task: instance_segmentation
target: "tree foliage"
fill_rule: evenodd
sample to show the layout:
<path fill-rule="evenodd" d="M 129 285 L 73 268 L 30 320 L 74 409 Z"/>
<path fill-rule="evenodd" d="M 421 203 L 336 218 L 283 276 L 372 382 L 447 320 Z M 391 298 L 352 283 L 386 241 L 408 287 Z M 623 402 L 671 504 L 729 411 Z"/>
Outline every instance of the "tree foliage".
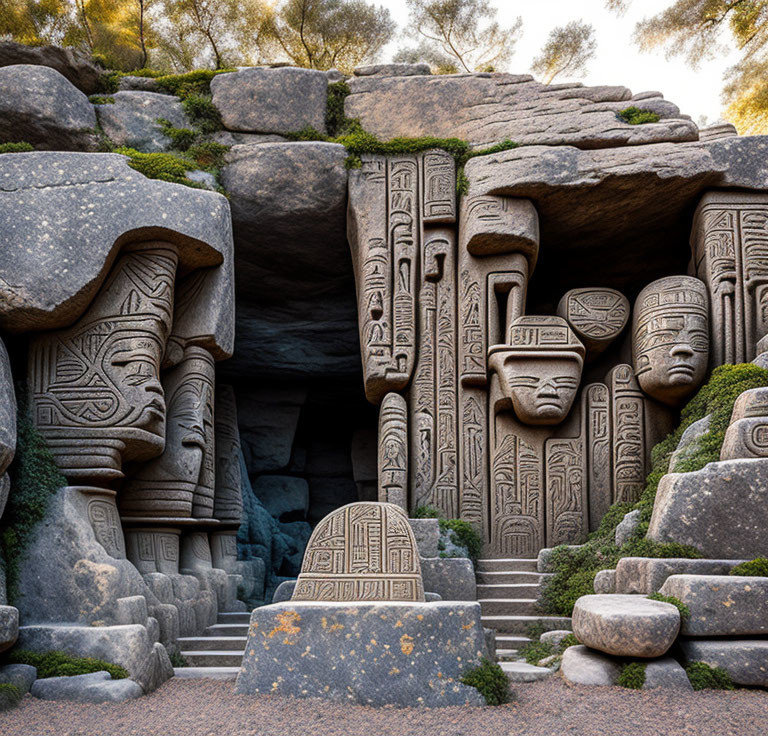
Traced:
<path fill-rule="evenodd" d="M 396 56 L 398 60 L 416 60 L 420 54 L 422 59 L 436 67 L 438 71 L 449 72 L 493 71 L 504 67 L 514 51 L 514 47 L 522 32 L 522 18 L 517 18 L 510 28 L 503 28 L 496 20 L 496 9 L 491 6 L 488 0 L 407 0 L 410 13 L 410 36 L 419 44 L 414 48 L 401 49 Z"/>
<path fill-rule="evenodd" d="M 587 63 L 594 57 L 596 50 L 595 32 L 593 26 L 580 20 L 554 28 L 551 32 L 540 54 L 534 59 L 531 67 L 533 72 L 542 76 L 542 80 L 546 84 L 551 83 L 557 76 L 564 75 L 572 77 L 582 75 L 586 70 Z"/>

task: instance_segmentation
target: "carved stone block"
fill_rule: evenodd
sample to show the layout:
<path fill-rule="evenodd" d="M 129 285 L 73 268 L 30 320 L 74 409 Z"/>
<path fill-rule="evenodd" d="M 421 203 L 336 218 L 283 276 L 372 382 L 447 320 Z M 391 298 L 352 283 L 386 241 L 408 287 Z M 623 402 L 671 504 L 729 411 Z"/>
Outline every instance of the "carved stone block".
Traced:
<path fill-rule="evenodd" d="M 380 409 L 379 424 L 378 487 L 378 501 L 392 503 L 407 512 L 408 508 L 408 426 L 407 405 L 405 399 L 398 394 L 390 393 L 385 397 Z"/>
<path fill-rule="evenodd" d="M 727 460 L 745 458 L 761 458 L 768 457 L 768 388 L 763 387 L 748 390 L 742 393 L 735 402 L 730 424 L 727 430 L 721 451 L 720 460 Z"/>
<path fill-rule="evenodd" d="M 624 329 L 628 321 L 630 313 L 630 306 L 626 297 L 616 290 L 607 288 L 582 288 L 569 290 L 559 302 L 557 313 L 567 321 L 580 341 L 585 345 L 589 355 L 596 355 L 603 351 Z"/>
<path fill-rule="evenodd" d="M 292 599 L 296 601 L 424 601 L 424 593 L 417 545 L 406 515 L 400 508 L 392 504 L 365 502 L 347 505 L 329 514 L 316 527 L 307 546 L 302 567 Z"/>
<path fill-rule="evenodd" d="M 216 478 L 213 516 L 220 521 L 239 525 L 243 509 L 241 468 L 240 463 L 240 438 L 237 420 L 237 409 L 234 392 L 231 386 L 218 384 L 216 388 L 215 405 L 215 460 Z"/>

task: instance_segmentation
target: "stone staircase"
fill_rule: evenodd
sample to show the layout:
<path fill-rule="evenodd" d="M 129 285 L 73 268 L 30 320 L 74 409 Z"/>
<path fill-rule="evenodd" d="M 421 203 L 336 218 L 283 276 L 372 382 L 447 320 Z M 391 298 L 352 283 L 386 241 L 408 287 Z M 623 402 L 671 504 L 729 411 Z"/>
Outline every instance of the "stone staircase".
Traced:
<path fill-rule="evenodd" d="M 482 625 L 496 631 L 497 658 L 501 663 L 518 661 L 518 650 L 531 641 L 527 634 L 529 627 L 533 624 L 539 624 L 546 630 L 571 629 L 571 618 L 541 615 L 537 610 L 542 581 L 550 575 L 537 573 L 537 559 L 480 559 L 477 565 L 477 594 L 481 607 Z"/>
<path fill-rule="evenodd" d="M 174 668 L 175 675 L 184 678 L 199 678 L 234 679 L 239 671 L 246 646 L 250 617 L 250 612 L 218 613 L 217 623 L 207 628 L 202 636 L 180 637 L 178 643 L 181 654 L 188 663 L 187 667 Z"/>

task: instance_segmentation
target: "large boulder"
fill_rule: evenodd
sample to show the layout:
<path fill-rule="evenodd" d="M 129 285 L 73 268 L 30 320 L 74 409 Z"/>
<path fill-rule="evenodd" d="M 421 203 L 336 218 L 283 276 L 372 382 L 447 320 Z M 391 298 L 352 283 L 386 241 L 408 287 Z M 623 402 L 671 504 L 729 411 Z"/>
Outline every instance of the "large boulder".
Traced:
<path fill-rule="evenodd" d="M 768 687 L 768 640 L 762 639 L 683 639 L 680 643 L 681 650 L 687 662 L 703 662 L 713 667 L 719 667 L 727 671 L 734 683 L 745 686 Z"/>
<path fill-rule="evenodd" d="M 623 594 L 650 594 L 660 591 L 666 579 L 673 575 L 685 574 L 696 575 L 727 575 L 731 569 L 745 560 L 694 559 L 686 558 L 655 558 L 627 557 L 619 560 L 616 568 L 615 583 L 615 592 Z"/>
<path fill-rule="evenodd" d="M 660 480 L 647 537 L 658 542 L 674 542 L 695 547 L 707 558 L 751 558 L 768 555 L 768 525 L 764 524 L 765 510 L 765 488 L 768 483 L 768 459 L 746 459 L 712 463 L 697 472 L 667 474 Z"/>
<path fill-rule="evenodd" d="M 596 686 L 608 686 L 617 684 L 621 669 L 620 663 L 610 657 L 581 645 L 567 647 L 562 656 L 561 669 L 564 678 L 572 684 Z"/>
<path fill-rule="evenodd" d="M 573 611 L 572 624 L 573 632 L 579 641 L 589 647 L 616 656 L 651 658 L 663 656 L 673 644 L 680 630 L 680 613 L 676 607 L 668 603 L 650 600 L 643 596 L 633 595 L 608 594 L 583 596 L 577 600 Z"/>
<path fill-rule="evenodd" d="M 321 132 L 326 132 L 325 120 L 328 80 L 325 72 L 290 67 L 274 68 L 248 68 L 232 73 L 216 75 L 211 82 L 211 90 L 214 104 L 220 109 L 225 128 L 236 131 L 285 134 L 296 132 L 309 127 Z"/>
<path fill-rule="evenodd" d="M 393 603 L 359 604 L 290 601 L 257 608 L 252 613 L 246 652 L 235 690 L 242 694 L 290 695 L 296 697 L 320 697 L 338 701 L 372 706 L 391 705 L 411 706 L 480 705 L 485 703 L 478 691 L 460 683 L 462 674 L 479 664 L 485 650 L 479 603 Z"/>
<path fill-rule="evenodd" d="M 43 150 L 93 150 L 98 142 L 95 134 L 96 120 L 94 109 L 87 97 L 55 69 L 46 66 L 22 65 L 0 67 L 0 143 L 11 141 L 25 141 Z"/>
<path fill-rule="evenodd" d="M 96 105 L 99 122 L 106 135 L 119 146 L 127 146 L 143 152 L 161 152 L 172 147 L 173 141 L 163 133 L 158 120 L 165 119 L 175 128 L 192 128 L 180 101 L 176 96 L 145 91 L 121 91 L 111 95 L 112 103 Z"/>
<path fill-rule="evenodd" d="M 6 650 L 14 645 L 18 637 L 19 623 L 19 613 L 18 609 L 12 606 L 4 605 L 0 605 L 0 653 Z"/>
<path fill-rule="evenodd" d="M 32 46 L 8 40 L 0 41 L 0 67 L 15 65 L 35 65 L 53 68 L 62 75 L 72 84 L 88 96 L 99 91 L 105 70 L 93 62 L 90 56 L 83 51 L 72 47 L 44 46 Z"/>
<path fill-rule="evenodd" d="M 353 78 L 348 82 L 351 92 L 344 103 L 347 117 L 359 119 L 365 129 L 380 138 L 436 136 L 442 138 L 459 137 L 476 146 L 485 146 L 507 140 L 526 145 L 573 145 L 589 149 L 672 141 L 689 141 L 699 139 L 696 124 L 681 116 L 677 107 L 669 103 L 661 110 L 662 120 L 655 124 L 629 125 L 616 114 L 630 105 L 631 92 L 625 87 L 585 87 L 580 84 L 544 85 L 525 75 L 478 73 L 480 74 L 395 76 L 373 75 Z"/>
<path fill-rule="evenodd" d="M 31 695 L 41 700 L 70 701 L 92 703 L 121 702 L 141 696 L 143 692 L 140 686 L 130 679 L 113 680 L 108 672 L 103 671 L 93 673 L 73 676 L 52 677 L 36 680 L 31 688 Z"/>
<path fill-rule="evenodd" d="M 683 619 L 681 633 L 688 636 L 747 636 L 768 634 L 768 577 L 754 577 L 723 575 L 673 575 L 667 579 L 660 591 L 663 595 L 674 596 L 688 606 L 691 615 Z"/>

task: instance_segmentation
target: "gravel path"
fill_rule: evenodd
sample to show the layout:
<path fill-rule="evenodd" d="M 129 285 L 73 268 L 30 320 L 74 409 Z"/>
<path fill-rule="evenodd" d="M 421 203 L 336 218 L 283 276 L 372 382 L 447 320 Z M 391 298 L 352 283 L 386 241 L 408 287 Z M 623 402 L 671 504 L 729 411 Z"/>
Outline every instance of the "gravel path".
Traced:
<path fill-rule="evenodd" d="M 516 702 L 496 708 L 381 709 L 275 697 L 233 695 L 233 683 L 207 680 L 170 680 L 152 695 L 122 704 L 94 705 L 40 701 L 27 695 L 18 708 L 0 715 L 0 735 L 5 736 L 439 736 L 694 736 L 765 736 L 768 732 L 768 691 L 740 690 L 733 692 L 709 691 L 683 695 L 666 692 L 639 692 L 617 688 L 591 688 L 567 685 L 559 676 L 542 682 L 515 685 Z"/>

